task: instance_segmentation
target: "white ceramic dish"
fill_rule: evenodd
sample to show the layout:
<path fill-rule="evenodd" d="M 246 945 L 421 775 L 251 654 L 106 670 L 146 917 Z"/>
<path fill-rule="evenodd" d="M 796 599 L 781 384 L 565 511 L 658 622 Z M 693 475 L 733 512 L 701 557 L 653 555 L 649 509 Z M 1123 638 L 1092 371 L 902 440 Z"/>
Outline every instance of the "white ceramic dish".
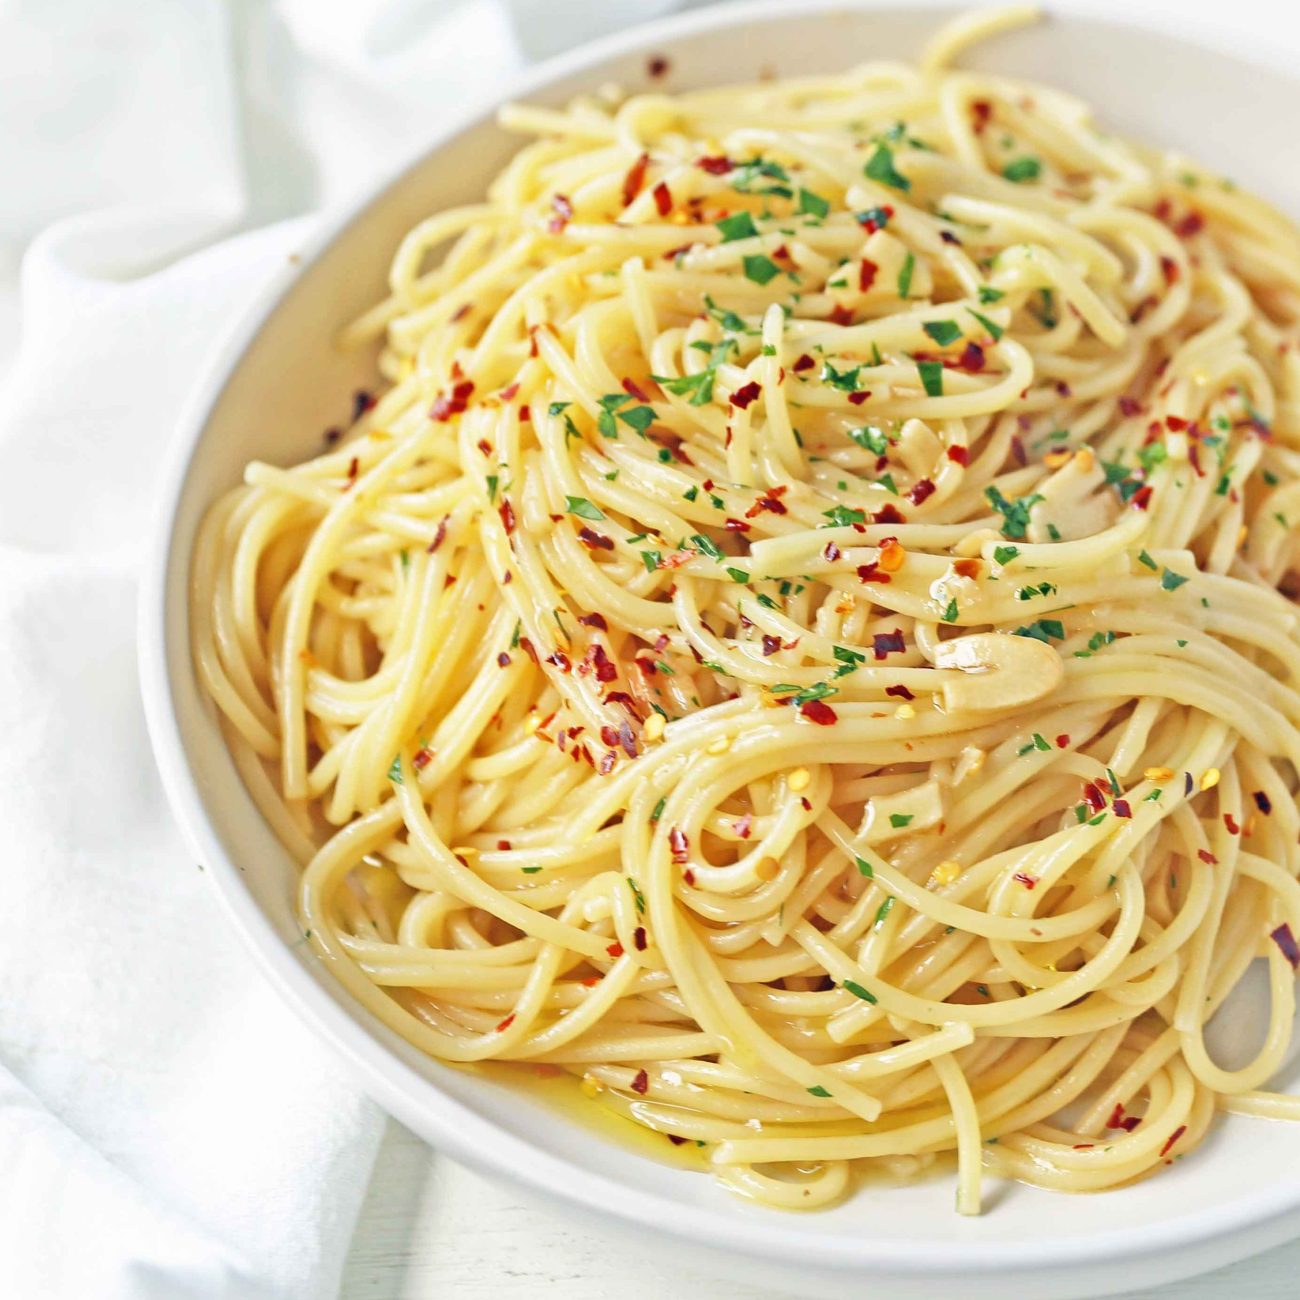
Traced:
<path fill-rule="evenodd" d="M 267 288 L 258 307 L 222 348 L 177 437 L 141 606 L 143 687 L 157 756 L 174 808 L 235 923 L 280 994 L 349 1060 L 366 1090 L 410 1128 L 461 1160 L 633 1232 L 641 1242 L 692 1254 L 757 1283 L 813 1293 L 927 1296 L 955 1283 L 964 1297 L 1074 1298 L 1181 1278 L 1276 1244 L 1300 1231 L 1300 1129 L 1235 1118 L 1221 1125 L 1199 1152 L 1144 1185 L 1100 1196 L 1066 1197 L 1014 1185 L 994 1189 L 985 1217 L 971 1221 L 954 1215 L 950 1180 L 866 1191 L 833 1211 L 814 1216 L 781 1215 L 739 1202 L 701 1176 L 662 1166 L 596 1136 L 522 1093 L 438 1066 L 356 1008 L 302 943 L 293 913 L 295 869 L 245 792 L 192 672 L 187 635 L 187 577 L 195 528 L 204 509 L 255 457 L 288 464 L 311 453 L 371 376 L 369 357 L 339 357 L 330 344 L 336 328 L 377 297 L 397 238 L 422 214 L 475 197 L 514 147 L 488 116 L 438 132 L 424 155 L 327 227 Z M 1104 106 L 1109 123 L 1130 136 L 1191 151 L 1295 213 L 1300 213 L 1300 150 L 1293 125 L 1300 84 L 1266 67 L 1276 50 L 1243 61 L 1155 33 L 1071 15 L 996 40 L 974 54 L 972 64 L 1052 82 Z M 739 80 L 768 69 L 795 74 L 839 68 L 871 56 L 913 56 L 939 20 L 930 8 L 766 3 L 704 10 L 604 41 L 540 68 L 516 87 L 516 96 L 551 103 L 611 79 L 633 87 L 645 85 L 648 53 L 671 59 L 670 88 Z"/>

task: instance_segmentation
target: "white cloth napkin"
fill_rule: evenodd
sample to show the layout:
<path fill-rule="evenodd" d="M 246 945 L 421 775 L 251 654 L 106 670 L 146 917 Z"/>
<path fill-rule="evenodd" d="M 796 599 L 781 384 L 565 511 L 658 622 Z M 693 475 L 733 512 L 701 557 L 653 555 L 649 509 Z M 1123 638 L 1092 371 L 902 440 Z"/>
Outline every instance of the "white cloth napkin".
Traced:
<path fill-rule="evenodd" d="M 134 642 L 136 580 L 157 468 L 184 399 L 220 335 L 304 231 L 303 219 L 232 237 L 230 233 L 333 202 L 418 143 L 441 116 L 489 93 L 529 56 L 624 19 L 629 0 L 570 3 L 539 24 L 536 1 L 253 0 L 231 7 L 218 0 L 0 0 L 0 615 L 0 1294 L 23 1300 L 319 1300 L 334 1294 L 383 1120 L 256 974 L 174 828 L 153 769 L 138 696 Z"/>

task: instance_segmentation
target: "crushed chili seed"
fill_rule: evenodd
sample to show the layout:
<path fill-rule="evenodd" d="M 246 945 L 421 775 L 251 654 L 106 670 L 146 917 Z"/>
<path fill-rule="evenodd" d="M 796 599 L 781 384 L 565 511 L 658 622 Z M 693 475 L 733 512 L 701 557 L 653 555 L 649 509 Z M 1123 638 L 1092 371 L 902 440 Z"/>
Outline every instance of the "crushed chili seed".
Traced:
<path fill-rule="evenodd" d="M 554 194 L 551 200 L 551 207 L 554 215 L 547 221 L 547 229 L 552 233 L 561 233 L 565 228 L 574 215 L 573 207 L 569 199 L 564 194 Z"/>
<path fill-rule="evenodd" d="M 1161 1157 L 1165 1156 L 1172 1147 L 1187 1130 L 1187 1125 L 1181 1125 L 1173 1131 L 1173 1132 L 1161 1148 L 1159 1155 Z"/>
<path fill-rule="evenodd" d="M 876 660 L 883 660 L 891 653 L 903 653 L 905 649 L 905 643 L 904 634 L 902 628 L 897 628 L 890 632 L 873 634 L 873 655 Z"/>
<path fill-rule="evenodd" d="M 672 197 L 668 187 L 664 181 L 659 181 L 652 191 L 657 211 L 662 216 L 666 216 L 671 212 L 673 205 Z"/>
<path fill-rule="evenodd" d="M 801 714 L 810 721 L 819 725 L 832 725 L 837 722 L 838 716 L 832 708 L 823 701 L 814 699 L 805 701 L 799 706 Z"/>
<path fill-rule="evenodd" d="M 470 397 L 474 390 L 474 383 L 469 380 L 462 380 L 455 383 L 449 392 L 440 393 L 435 399 L 429 411 L 429 417 L 436 421 L 446 421 L 452 416 L 463 412 L 466 408 Z"/>
<path fill-rule="evenodd" d="M 650 159 L 648 153 L 642 152 L 629 169 L 624 178 L 622 189 L 622 199 L 625 207 L 631 204 L 643 187 L 646 172 Z"/>

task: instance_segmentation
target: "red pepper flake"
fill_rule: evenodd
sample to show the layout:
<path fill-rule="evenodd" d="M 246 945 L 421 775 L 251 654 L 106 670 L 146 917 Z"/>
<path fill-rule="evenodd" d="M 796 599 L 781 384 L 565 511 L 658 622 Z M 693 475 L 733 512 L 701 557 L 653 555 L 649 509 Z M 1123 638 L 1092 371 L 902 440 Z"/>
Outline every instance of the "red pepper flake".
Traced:
<path fill-rule="evenodd" d="M 1173 415 L 1169 415 L 1165 417 L 1165 425 L 1172 431 L 1184 431 L 1188 426 L 1188 421 L 1184 418 Z"/>
<path fill-rule="evenodd" d="M 668 836 L 671 852 L 672 861 L 677 864 L 685 864 L 689 859 L 689 845 L 687 835 L 677 827 L 673 827 L 670 831 Z"/>
<path fill-rule="evenodd" d="M 612 772 L 617 762 L 617 754 L 614 750 L 609 750 L 603 754 L 597 767 L 599 774 L 603 776 Z"/>
<path fill-rule="evenodd" d="M 616 941 L 607 946 L 606 952 L 612 959 L 617 959 L 624 955 L 624 950 L 620 942 Z"/>
<path fill-rule="evenodd" d="M 915 483 L 908 494 L 908 500 L 914 505 L 918 506 L 930 497 L 936 489 L 934 483 L 927 478 L 921 478 Z"/>
<path fill-rule="evenodd" d="M 497 846 L 498 851 L 511 851 L 511 842 L 507 839 L 498 839 Z"/>
<path fill-rule="evenodd" d="M 981 560 L 974 558 L 962 558 L 953 561 L 953 570 L 956 575 L 964 578 L 977 579 L 981 570 Z"/>
<path fill-rule="evenodd" d="M 897 628 L 890 632 L 873 634 L 873 656 L 877 661 L 883 660 L 891 653 L 901 653 L 905 651 L 905 643 L 904 634 L 902 628 Z"/>
<path fill-rule="evenodd" d="M 516 1017 L 515 1013 L 511 1013 L 497 1024 L 496 1028 L 496 1032 L 504 1032 L 515 1021 Z"/>
<path fill-rule="evenodd" d="M 761 393 L 761 386 L 755 381 L 751 381 L 732 394 L 730 398 L 730 404 L 741 409 L 747 409 Z"/>
<path fill-rule="evenodd" d="M 1023 872 L 1017 872 L 1013 877 L 1014 880 L 1022 884 L 1026 889 L 1030 890 L 1034 889 L 1039 880 Z"/>
<path fill-rule="evenodd" d="M 647 946 L 647 935 L 644 927 L 639 926 L 635 928 L 633 935 L 634 947 L 639 951 L 644 951 Z"/>
<path fill-rule="evenodd" d="M 591 549 L 600 549 L 614 551 L 614 543 L 612 539 L 596 532 L 589 527 L 585 526 L 579 530 L 578 537 Z"/>
<path fill-rule="evenodd" d="M 609 657 L 604 648 L 598 644 L 592 646 L 589 652 L 589 657 L 594 669 L 598 681 L 605 683 L 615 680 L 617 676 L 617 666 Z M 605 743 L 612 745 L 612 740 Z"/>
<path fill-rule="evenodd" d="M 816 364 L 814 359 L 811 355 L 804 353 L 792 364 L 792 371 L 799 372 L 813 368 Z"/>
<path fill-rule="evenodd" d="M 519 415 L 519 419 L 521 423 L 531 423 L 531 414 L 530 407 L 522 403 L 518 409 Z"/>
<path fill-rule="evenodd" d="M 358 476 L 359 470 L 359 458 L 355 456 L 350 459 L 347 476 L 347 481 L 343 489 L 346 493 L 353 486 Z"/>
<path fill-rule="evenodd" d="M 1189 240 L 1203 229 L 1205 222 L 1202 214 L 1194 210 L 1189 212 L 1173 226 L 1174 233 L 1180 238 Z"/>
<path fill-rule="evenodd" d="M 824 559 L 829 562 L 835 562 L 841 557 L 841 553 L 837 545 L 832 541 L 826 544 L 822 554 Z"/>
<path fill-rule="evenodd" d="M 451 416 L 461 413 L 466 409 L 469 398 L 474 390 L 473 381 L 463 380 L 454 384 L 449 393 L 440 393 L 435 399 L 429 411 L 430 418 L 436 421 L 447 421 Z"/>
<path fill-rule="evenodd" d="M 984 368 L 986 359 L 984 349 L 978 344 L 973 341 L 968 341 L 955 364 L 957 369 L 970 373 L 980 373 Z"/>
<path fill-rule="evenodd" d="M 568 656 L 562 651 L 557 650 L 546 657 L 546 662 L 555 666 L 563 673 L 567 674 L 571 672 L 572 664 Z"/>
<path fill-rule="evenodd" d="M 857 406 L 862 404 L 871 397 L 871 390 L 859 390 L 848 394 L 848 400 L 850 404 Z"/>
<path fill-rule="evenodd" d="M 682 873 L 683 882 L 689 886 L 694 886 L 695 882 L 695 876 L 693 870 L 689 868 Z"/>
<path fill-rule="evenodd" d="M 992 113 L 992 105 L 989 100 L 979 99 L 971 102 L 970 106 L 972 121 L 972 129 L 975 134 L 982 134 L 989 123 Z"/>
<path fill-rule="evenodd" d="M 733 170 L 733 164 L 729 158 L 723 155 L 703 156 L 696 160 L 695 165 L 710 175 L 724 175 Z"/>
<path fill-rule="evenodd" d="M 749 532 L 752 526 L 743 520 L 731 517 L 727 517 L 724 521 L 724 528 L 729 531 L 736 532 Z"/>
<path fill-rule="evenodd" d="M 508 653 L 503 651 L 498 654 L 497 658 L 498 666 L 504 669 L 512 663 L 511 657 Z"/>
<path fill-rule="evenodd" d="M 603 615 L 597 612 L 593 612 L 586 614 L 580 615 L 577 620 L 580 624 L 603 631 L 608 631 L 607 623 Z"/>
<path fill-rule="evenodd" d="M 1187 1125 L 1180 1125 L 1169 1137 L 1160 1150 L 1159 1156 L 1164 1157 L 1173 1146 L 1186 1131 Z"/>
<path fill-rule="evenodd" d="M 631 1084 L 631 1089 L 641 1095 L 645 1095 L 648 1090 L 648 1075 L 646 1070 L 643 1068 L 638 1071 Z"/>
<path fill-rule="evenodd" d="M 1171 285 L 1175 284 L 1179 279 L 1180 269 L 1178 263 L 1172 258 L 1161 254 L 1159 261 L 1167 283 Z"/>
<path fill-rule="evenodd" d="M 1272 810 L 1272 805 L 1270 800 L 1263 790 L 1258 790 L 1253 793 L 1252 797 L 1259 811 L 1265 815 L 1270 815 Z"/>
<path fill-rule="evenodd" d="M 601 976 L 590 976 L 580 981 L 581 985 L 586 988 L 592 988 L 598 985 L 601 980 Z"/>
<path fill-rule="evenodd" d="M 873 524 L 901 524 L 906 522 L 906 518 L 898 508 L 892 504 L 886 504 L 882 509 L 873 513 L 871 517 Z"/>
<path fill-rule="evenodd" d="M 412 759 L 412 765 L 416 771 L 421 770 L 431 762 L 434 756 L 433 752 L 426 747 L 422 747 L 415 752 Z"/>
<path fill-rule="evenodd" d="M 886 687 L 885 695 L 898 698 L 908 701 L 914 700 L 917 697 L 905 686 L 900 684 Z"/>
<path fill-rule="evenodd" d="M 877 264 L 872 260 L 864 258 L 859 264 L 858 287 L 860 292 L 865 293 L 871 289 L 879 269 Z"/>
<path fill-rule="evenodd" d="M 574 215 L 571 202 L 564 194 L 554 194 L 551 200 L 551 205 L 554 215 L 548 220 L 547 229 L 552 233 L 559 233 L 563 231 Z"/>
<path fill-rule="evenodd" d="M 647 59 L 646 67 L 647 75 L 653 79 L 659 79 L 666 75 L 670 69 L 670 61 L 665 55 L 653 55 Z"/>
<path fill-rule="evenodd" d="M 356 422 L 366 413 L 375 407 L 377 400 L 372 394 L 365 390 L 356 390 L 353 395 L 353 406 L 352 423 Z"/>
<path fill-rule="evenodd" d="M 1269 937 L 1275 942 L 1293 969 L 1300 966 L 1300 948 L 1288 924 L 1283 923 L 1271 932 Z"/>
<path fill-rule="evenodd" d="M 662 255 L 662 260 L 673 261 L 678 257 L 691 251 L 695 245 L 695 241 L 690 241 L 666 250 Z"/>
<path fill-rule="evenodd" d="M 619 732 L 619 740 L 625 752 L 631 758 L 637 757 L 637 751 L 630 723 L 625 719 L 620 723 Z"/>
<path fill-rule="evenodd" d="M 827 318 L 829 322 L 842 326 L 853 325 L 854 317 L 852 310 L 841 305 L 836 305 L 829 314 Z"/>
<path fill-rule="evenodd" d="M 746 840 L 751 837 L 753 817 L 752 812 L 747 810 L 739 820 L 733 823 L 733 829 L 739 839 Z"/>
<path fill-rule="evenodd" d="M 636 398 L 638 401 L 647 402 L 651 400 L 645 391 L 630 377 L 622 378 L 621 385 L 625 392 Z"/>
<path fill-rule="evenodd" d="M 1231 813 L 1225 812 L 1223 815 L 1223 820 L 1228 833 L 1235 836 L 1240 834 L 1240 827 Z"/>
<path fill-rule="evenodd" d="M 1200 860 L 1205 863 L 1211 865 L 1217 865 L 1218 861 L 1217 857 L 1212 853 L 1204 849 L 1199 849 L 1197 855 Z"/>
<path fill-rule="evenodd" d="M 1070 735 L 1062 733 L 1055 738 L 1055 743 L 1058 748 L 1063 749 L 1068 747 L 1070 743 Z"/>
<path fill-rule="evenodd" d="M 1131 808 L 1128 802 L 1123 799 L 1116 799 L 1112 805 L 1112 809 L 1117 818 L 1131 819 L 1132 815 Z"/>
<path fill-rule="evenodd" d="M 512 534 L 516 525 L 516 519 L 512 506 L 508 499 L 503 499 L 499 509 L 499 513 L 502 523 L 507 535 Z"/>
<path fill-rule="evenodd" d="M 1135 509 L 1145 510 L 1148 508 L 1153 492 L 1153 488 L 1149 485 L 1141 487 L 1134 495 L 1131 504 Z"/>
<path fill-rule="evenodd" d="M 1019 435 L 1013 435 L 1010 441 L 1010 447 L 1012 455 L 1019 466 L 1023 467 L 1027 465 L 1028 461 L 1027 453 L 1023 442 Z"/>
<path fill-rule="evenodd" d="M 1082 1143 L 1080 1144 L 1073 1144 L 1072 1149 L 1079 1150 L 1094 1149 L 1095 1144 L 1091 1143 Z"/>
<path fill-rule="evenodd" d="M 1142 412 L 1143 408 L 1142 404 L 1136 399 L 1130 396 L 1125 395 L 1120 398 L 1118 404 L 1121 414 L 1128 418 L 1132 418 L 1138 415 Z"/>
<path fill-rule="evenodd" d="M 969 451 L 967 447 L 959 445 L 952 445 L 947 448 L 946 453 L 947 458 L 960 466 L 964 467 L 969 465 Z"/>
<path fill-rule="evenodd" d="M 428 553 L 433 553 L 437 551 L 445 539 L 449 517 L 444 516 L 439 523 L 434 535 L 427 549 Z"/>
<path fill-rule="evenodd" d="M 873 561 L 869 563 L 858 566 L 856 572 L 860 581 L 864 583 L 873 582 L 882 583 L 888 583 L 892 581 L 891 576 L 879 570 L 878 562 Z"/>
<path fill-rule="evenodd" d="M 833 709 L 822 700 L 806 700 L 800 706 L 800 713 L 810 721 L 819 725 L 827 726 L 836 723 L 838 719 L 837 715 Z"/>
<path fill-rule="evenodd" d="M 673 201 L 669 188 L 663 180 L 654 185 L 653 196 L 659 215 L 666 216 L 672 211 Z"/>
<path fill-rule="evenodd" d="M 498 392 L 497 397 L 504 402 L 509 402 L 517 395 L 520 385 L 518 381 L 516 381 Z"/>
<path fill-rule="evenodd" d="M 1098 812 L 1104 809 L 1106 803 L 1104 794 L 1096 782 L 1087 782 L 1083 788 L 1083 796 L 1089 807 L 1094 812 Z"/>
<path fill-rule="evenodd" d="M 745 518 L 755 518 L 759 513 L 768 512 L 784 516 L 787 512 L 787 508 L 781 500 L 775 496 L 774 492 L 770 492 L 758 498 L 755 502 L 745 513 Z"/>
<path fill-rule="evenodd" d="M 1131 1133 L 1142 1121 L 1139 1117 L 1126 1115 L 1122 1104 L 1118 1103 L 1107 1122 L 1107 1127 L 1113 1129 L 1121 1129 Z"/>
<path fill-rule="evenodd" d="M 650 159 L 648 153 L 643 152 L 630 167 L 623 180 L 622 193 L 622 200 L 625 207 L 631 204 L 643 187 L 646 172 Z"/>
<path fill-rule="evenodd" d="M 764 634 L 762 638 L 762 652 L 764 657 L 768 657 L 778 651 L 781 647 L 781 640 L 778 636 L 768 635 Z"/>

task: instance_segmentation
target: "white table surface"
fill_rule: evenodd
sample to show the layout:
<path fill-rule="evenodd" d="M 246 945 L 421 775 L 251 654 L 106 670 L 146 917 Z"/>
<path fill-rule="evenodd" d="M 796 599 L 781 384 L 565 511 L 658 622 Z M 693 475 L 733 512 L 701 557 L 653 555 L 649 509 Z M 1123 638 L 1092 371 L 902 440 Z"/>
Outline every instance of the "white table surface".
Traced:
<path fill-rule="evenodd" d="M 809 1300 L 784 1294 L 757 1293 L 752 1286 L 717 1279 L 689 1267 L 676 1267 L 667 1251 L 650 1264 L 638 1260 L 633 1268 L 600 1228 L 566 1210 L 542 1206 L 457 1165 L 393 1121 L 382 1146 L 353 1242 L 343 1281 L 341 1300 L 528 1300 L 562 1294 L 566 1300 L 663 1300 L 671 1295 L 686 1300 Z M 1244 1300 L 1291 1300 L 1300 1288 L 1300 1240 L 1259 1256 L 1189 1281 L 1128 1294 L 1123 1300 Z"/>

